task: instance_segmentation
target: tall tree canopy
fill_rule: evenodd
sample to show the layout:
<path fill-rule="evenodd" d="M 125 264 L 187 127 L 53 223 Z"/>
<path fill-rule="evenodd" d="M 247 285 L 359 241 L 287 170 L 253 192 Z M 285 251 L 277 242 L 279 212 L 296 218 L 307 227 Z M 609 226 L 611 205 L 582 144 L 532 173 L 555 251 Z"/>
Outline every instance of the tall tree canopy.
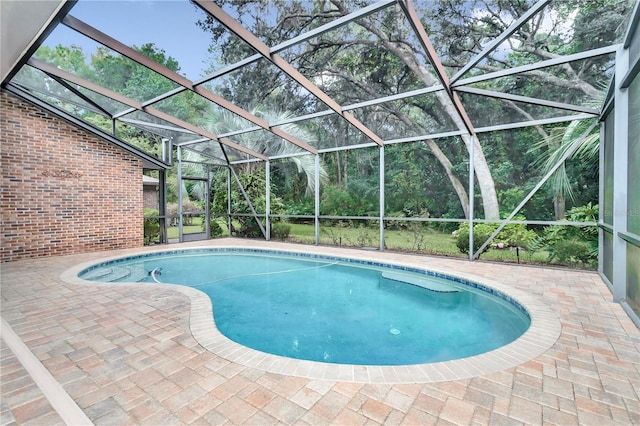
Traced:
<path fill-rule="evenodd" d="M 342 106 L 440 84 L 424 50 L 397 4 L 278 53 Z M 469 71 L 468 76 L 482 74 L 608 45 L 620 34 L 621 20 L 633 3 L 627 0 L 570 0 L 552 3 L 516 32 L 491 55 Z M 534 4 L 531 0 L 473 0 L 462 2 L 435 0 L 427 2 L 415 2 L 418 14 L 450 76 L 454 75 L 492 39 L 499 35 Z M 225 0 L 220 5 L 270 47 L 346 15 L 370 2 L 353 0 L 299 1 L 274 2 L 266 0 Z M 602 56 L 480 83 L 476 87 L 529 96 L 540 96 L 578 105 L 602 96 L 602 75 L 611 64 L 609 58 Z M 428 96 L 415 97 L 352 110 L 354 115 L 383 138 L 396 138 L 465 129 L 462 120 L 444 90 Z M 224 96 L 241 105 L 253 104 L 286 106 L 298 114 L 326 109 L 324 105 L 303 90 L 291 90 L 295 85 L 275 67 L 263 60 L 212 83 Z M 485 218 L 498 218 L 500 213 L 494 178 L 485 156 L 485 149 L 476 138 L 463 135 L 462 139 L 467 148 L 474 144 L 474 163 Z M 456 193 L 465 215 L 470 216 L 464 176 L 455 167 L 461 158 L 450 158 L 438 140 L 427 139 L 422 142 L 438 160 Z M 232 36 L 211 17 L 199 24 L 211 32 L 213 45 L 220 49 L 225 60 L 230 63 L 248 56 L 253 52 L 245 43 Z M 520 115 L 521 120 L 532 118 L 532 112 L 513 102 L 501 103 L 503 113 Z M 346 136 L 332 144 L 339 146 L 363 142 Z M 479 103 L 475 109 L 481 114 L 488 103 Z"/>

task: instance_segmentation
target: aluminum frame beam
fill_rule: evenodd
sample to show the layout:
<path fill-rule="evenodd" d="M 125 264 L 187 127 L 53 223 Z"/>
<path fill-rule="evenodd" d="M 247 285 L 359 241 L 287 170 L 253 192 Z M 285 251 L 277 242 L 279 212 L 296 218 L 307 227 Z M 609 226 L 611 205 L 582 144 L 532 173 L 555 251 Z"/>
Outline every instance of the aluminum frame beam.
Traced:
<path fill-rule="evenodd" d="M 589 108 L 563 103 L 487 90 L 460 86 L 451 89 L 457 92 L 464 92 L 508 100 L 572 111 L 593 115 L 598 115 L 599 111 Z M 407 98 L 444 90 L 444 86 L 439 85 L 426 88 L 380 98 L 349 105 L 342 107 L 345 111 Z M 476 133 L 481 133 L 494 130 L 502 130 L 520 127 L 527 127 L 539 124 L 548 124 L 570 120 L 566 116 L 549 119 L 544 119 L 474 129 Z M 383 140 L 384 144 L 393 144 L 418 141 L 424 139 L 434 139 L 445 137 L 461 135 L 461 131 L 454 131 L 437 134 L 387 140 Z M 334 114 L 331 109 L 275 122 L 269 125 L 273 127 L 312 119 Z M 225 137 L 252 132 L 261 129 L 257 126 L 219 135 Z M 362 145 L 350 145 L 354 148 L 368 146 L 369 144 Z M 588 117 L 581 115 L 574 119 L 583 119 Z M 318 149 L 318 153 L 327 152 L 327 150 Z"/>
<path fill-rule="evenodd" d="M 298 146 L 315 154 L 316 149 L 279 129 L 271 129 L 267 122 L 232 103 L 200 86 L 194 86 L 192 81 L 161 64 L 154 61 L 144 55 L 80 20 L 68 14 L 62 21 L 63 24 L 126 57 L 165 77 L 177 84 L 189 90 L 194 92 L 225 109 L 230 111 L 253 123 Z M 161 96 L 153 99 L 154 103 L 164 98 L 162 94 Z M 172 95 L 182 92 L 179 88 L 172 91 Z"/>
<path fill-rule="evenodd" d="M 631 84 L 634 80 L 636 76 L 640 71 L 640 57 L 637 57 L 634 62 L 629 68 L 628 72 L 624 75 L 620 84 L 620 89 L 627 89 Z"/>
<path fill-rule="evenodd" d="M 444 90 L 443 86 L 439 84 L 427 88 L 415 90 L 394 95 L 378 98 L 371 100 L 345 106 L 341 108 L 345 111 L 365 107 L 407 98 Z M 326 110 L 290 118 L 276 122 L 270 123 L 270 127 L 275 127 L 325 116 L 335 114 L 334 110 Z M 244 129 L 223 134 L 220 136 L 228 136 L 238 134 L 248 133 L 259 129 L 259 127 L 251 127 L 253 128 Z"/>
<path fill-rule="evenodd" d="M 182 128 L 164 125 L 156 123 L 147 122 L 139 120 L 123 118 L 120 118 L 120 121 L 134 125 L 138 125 L 168 130 L 180 133 L 191 134 L 195 134 L 194 132 Z M 177 147 L 180 144 L 176 144 Z M 208 140 L 210 139 L 205 139 Z"/>
<path fill-rule="evenodd" d="M 630 46 L 637 29 L 640 25 L 640 2 L 636 2 L 634 9 L 631 14 L 631 21 L 627 29 L 623 43 L 623 47 L 627 50 Z"/>
<path fill-rule="evenodd" d="M 189 89 L 181 86 L 180 87 L 164 93 L 156 97 L 146 101 L 140 103 L 144 106 L 148 106 L 154 104 L 170 97 L 179 94 Z M 129 109 L 114 115 L 114 118 L 118 118 L 126 115 L 134 111 L 133 109 Z"/>
<path fill-rule="evenodd" d="M 484 127 L 475 129 L 476 134 L 530 127 L 537 125 L 542 125 L 594 118 L 594 114 L 588 114 L 584 113 L 579 115 L 565 116 L 529 121 L 510 123 L 499 125 Z M 419 142 L 428 139 L 439 139 L 467 135 L 466 131 L 460 130 L 453 131 L 434 134 L 428 134 L 404 138 L 384 140 L 385 146 L 402 143 Z M 373 143 L 366 144 L 342 146 L 330 148 L 318 149 L 319 154 L 353 149 L 368 148 L 377 145 Z M 292 155 L 270 156 L 270 160 L 300 155 L 309 155 L 304 153 L 297 153 Z M 179 143 L 175 145 L 183 146 L 193 143 L 200 143 L 206 141 L 200 140 Z M 241 160 L 243 161 L 230 162 L 233 164 L 244 163 L 253 160 Z M 238 133 L 244 133 L 243 130 Z"/>
<path fill-rule="evenodd" d="M 620 44 L 613 45 L 582 52 L 575 54 L 562 56 L 555 58 L 530 64 L 489 73 L 463 79 L 452 84 L 453 89 L 463 86 L 480 82 L 523 73 L 579 60 L 610 54 L 616 52 Z"/>
<path fill-rule="evenodd" d="M 480 143 L 473 125 L 457 93 L 453 91 L 445 69 L 420 20 L 415 9 L 409 0 L 399 1 L 400 6 L 415 32 L 418 36 L 420 42 L 425 50 L 426 54 L 447 94 L 464 126 L 469 134 L 469 136 L 462 135 L 469 153 L 469 176 L 468 193 L 469 199 L 468 203 L 469 217 L 469 251 L 471 256 L 473 245 L 474 187 L 474 181 L 475 171 L 474 167 L 475 153 L 475 145 Z M 460 131 L 461 126 L 457 123 Z"/>
<path fill-rule="evenodd" d="M 83 109 L 88 110 L 97 114 L 104 115 L 111 118 L 111 115 L 106 111 L 97 108 L 93 105 L 84 105 L 78 102 L 68 98 L 59 96 L 52 96 L 52 94 L 29 84 L 27 84 L 20 82 L 11 82 L 12 85 L 19 87 L 27 92 L 32 93 L 38 93 L 46 96 L 53 97 L 64 102 L 71 104 Z M 63 80 L 57 81 L 70 91 L 72 86 L 71 85 L 68 89 L 66 84 L 63 84 Z M 76 94 L 75 92 L 72 93 Z"/>
<path fill-rule="evenodd" d="M 222 164 L 218 165 L 217 163 L 216 166 L 222 166 L 222 165 L 226 167 L 229 165 L 226 160 L 225 158 L 221 158 L 205 153 L 199 151 L 191 147 L 187 146 L 179 146 L 177 148 L 196 153 L 204 157 L 222 162 Z M 182 161 L 183 163 L 186 161 Z"/>
<path fill-rule="evenodd" d="M 126 45 L 69 14 L 68 13 L 62 21 L 63 24 L 83 35 L 140 64 L 169 79 L 179 85 L 189 88 L 193 87 L 192 82 L 185 77 L 151 59 Z"/>
<path fill-rule="evenodd" d="M 112 113 L 108 111 L 100 105 L 80 91 L 61 78 L 54 76 L 51 77 L 68 90 L 70 91 L 87 103 L 101 112 L 105 115 L 112 119 Z"/>
<path fill-rule="evenodd" d="M 326 24 L 281 43 L 270 49 L 273 54 L 315 37 L 319 36 L 335 29 L 339 28 L 352 22 L 357 19 L 362 18 L 377 12 L 395 4 L 397 0 L 382 0 L 365 7 L 340 18 L 334 20 Z"/>
<path fill-rule="evenodd" d="M 530 20 L 533 16 L 539 12 L 551 2 L 551 0 L 540 0 L 514 22 L 500 35 L 483 48 L 481 52 L 474 57 L 450 79 L 452 84 L 474 67 L 478 63 L 514 33 L 523 25 Z"/>
<path fill-rule="evenodd" d="M 621 49 L 616 54 L 615 79 L 616 91 L 614 97 L 614 134 L 613 140 L 606 140 L 605 143 L 613 143 L 612 163 L 613 168 L 609 173 L 612 180 L 612 203 L 611 207 L 613 216 L 612 222 L 613 234 L 612 254 L 613 286 L 613 301 L 620 301 L 629 296 L 627 289 L 627 284 L 630 277 L 630 272 L 627 268 L 627 255 L 628 251 L 627 244 L 621 237 L 621 232 L 627 233 L 630 217 L 629 202 L 630 198 L 628 192 L 631 187 L 629 180 L 629 150 L 633 145 L 631 128 L 630 111 L 632 95 L 629 90 L 622 90 L 622 84 L 629 73 L 631 54 L 630 49 Z M 604 150 L 604 144 L 599 148 Z M 633 12 L 638 13 L 638 8 Z M 635 38 L 640 35 L 635 33 Z"/>
<path fill-rule="evenodd" d="M 530 127 L 540 125 L 552 124 L 585 119 L 594 118 L 595 114 L 588 114 L 584 113 L 579 115 L 564 116 L 530 121 L 518 122 L 479 128 L 475 129 L 476 134 Z M 439 139 L 457 136 L 463 136 L 467 134 L 466 131 L 461 130 L 433 134 L 428 134 L 404 138 L 384 140 L 385 146 L 402 143 L 419 142 L 428 139 Z M 368 144 L 352 145 L 321 149 L 318 149 L 318 154 L 376 146 L 373 142 Z M 283 158 L 298 155 L 308 155 L 303 153 L 298 153 L 293 155 L 286 155 L 274 157 L 269 157 L 270 159 Z M 186 144 L 204 142 L 202 141 L 190 141 L 178 144 L 182 146 Z M 251 160 L 243 160 L 239 162 L 232 162 L 232 164 L 249 161 Z"/>
<path fill-rule="evenodd" d="M 344 110 L 350 110 L 370 106 L 393 101 L 405 99 L 411 97 L 418 96 L 426 94 L 440 91 L 444 90 L 444 86 L 440 84 L 436 84 L 436 85 L 425 88 L 401 93 L 397 94 L 374 99 L 369 101 L 365 101 L 353 104 L 348 105 L 343 107 Z"/>
<path fill-rule="evenodd" d="M 162 112 L 151 107 L 144 107 L 143 111 L 158 118 L 162 119 L 175 125 L 180 126 L 195 133 L 213 140 L 257 158 L 267 161 L 269 159 L 262 154 L 256 152 L 234 142 L 226 138 L 222 138 L 211 132 L 202 129 L 185 121 L 178 119 L 169 114 Z"/>
<path fill-rule="evenodd" d="M 358 10 L 350 14 L 337 19 L 331 22 L 297 36 L 270 48 L 271 53 L 277 53 L 288 48 L 348 24 L 353 21 L 379 11 L 396 3 L 396 0 L 383 0 Z M 197 81 L 193 85 L 199 85 L 234 71 L 244 66 L 263 58 L 262 54 L 258 53 L 216 71 L 212 74 Z"/>
<path fill-rule="evenodd" d="M 273 123 L 272 126 L 279 126 L 307 120 L 326 116 L 335 114 L 335 112 L 329 109 L 301 116 L 295 117 L 290 118 Z"/>
<path fill-rule="evenodd" d="M 44 62 L 31 58 L 28 63 L 32 66 L 52 76 L 57 76 L 105 96 L 113 98 L 124 104 L 128 105 L 146 113 L 191 131 L 196 134 L 214 140 L 252 156 L 263 159 L 264 161 L 268 160 L 266 156 L 244 147 L 226 138 L 221 138 L 214 134 L 170 115 L 150 107 L 144 107 L 138 102 L 91 82 L 76 76 Z"/>
<path fill-rule="evenodd" d="M 212 1 L 191 0 L 203 10 L 218 21 L 233 33 L 245 42 L 286 74 L 328 106 L 335 112 L 380 146 L 384 145 L 382 139 L 352 115 L 342 109 L 340 105 L 315 85 L 290 64 L 277 54 L 271 52 L 269 47 Z"/>
<path fill-rule="evenodd" d="M 570 121 L 594 118 L 593 114 L 579 114 L 581 115 L 566 116 L 530 121 L 505 124 L 485 127 L 476 129 L 477 133 L 484 133 L 496 131 L 508 130 L 533 126 L 540 125 L 552 124 Z"/>
<path fill-rule="evenodd" d="M 249 121 L 283 139 L 311 153 L 317 153 L 316 149 L 304 142 L 285 132 L 278 128 L 274 128 L 271 126 L 264 120 L 254 115 L 217 95 L 200 86 L 194 88 L 195 92 L 216 104 L 241 117 Z"/>
<path fill-rule="evenodd" d="M 27 64 L 47 74 L 53 78 L 58 77 L 71 82 L 92 91 L 117 101 L 137 110 L 141 110 L 143 106 L 139 102 L 90 81 L 77 76 L 48 63 L 39 60 L 31 57 L 27 62 Z"/>
<path fill-rule="evenodd" d="M 469 87 L 456 87 L 454 91 L 473 94 L 493 98 L 525 103 L 530 104 L 571 111 L 592 114 L 595 116 L 599 115 L 599 110 L 565 103 L 546 100 L 524 96 L 516 95 L 489 90 Z"/>
<path fill-rule="evenodd" d="M 20 87 L 10 82 L 4 87 L 9 91 L 48 111 L 81 128 L 100 137 L 117 146 L 135 154 L 146 162 L 145 167 L 152 169 L 163 169 L 170 168 L 171 165 L 121 140 L 99 128 L 95 127 L 59 108 L 44 101 L 25 91 Z"/>
<path fill-rule="evenodd" d="M 456 136 L 461 136 L 467 133 L 459 129 L 458 131 L 454 131 L 446 132 L 435 134 L 430 134 L 390 140 L 385 140 L 385 145 L 397 144 L 402 143 L 423 141 L 429 139 L 438 139 Z"/>
<path fill-rule="evenodd" d="M 475 135 L 474 127 L 465 109 L 456 93 L 452 91 L 447 73 L 420 20 L 415 9 L 409 0 L 399 1 L 400 6 L 417 36 L 419 41 L 426 53 L 429 60 L 435 71 L 437 78 L 443 86 L 455 108 L 459 116 L 467 130 L 472 137 Z"/>

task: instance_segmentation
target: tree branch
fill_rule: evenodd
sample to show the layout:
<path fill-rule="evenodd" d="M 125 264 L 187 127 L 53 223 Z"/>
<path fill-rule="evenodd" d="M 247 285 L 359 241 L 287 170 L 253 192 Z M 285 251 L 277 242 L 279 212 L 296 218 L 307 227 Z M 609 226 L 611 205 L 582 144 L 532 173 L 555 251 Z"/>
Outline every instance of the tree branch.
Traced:
<path fill-rule="evenodd" d="M 512 108 L 515 111 L 523 116 L 530 121 L 534 121 L 535 119 L 533 116 L 518 106 L 513 101 L 509 100 L 504 100 L 508 107 Z M 534 125 L 536 130 L 542 137 L 545 141 L 549 136 L 543 128 L 543 127 L 539 125 Z"/>

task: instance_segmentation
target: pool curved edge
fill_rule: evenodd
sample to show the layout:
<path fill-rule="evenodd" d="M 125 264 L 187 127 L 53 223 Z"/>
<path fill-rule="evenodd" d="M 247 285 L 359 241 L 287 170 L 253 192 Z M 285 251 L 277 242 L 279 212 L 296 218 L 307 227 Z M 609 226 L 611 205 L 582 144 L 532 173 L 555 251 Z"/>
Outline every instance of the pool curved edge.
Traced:
<path fill-rule="evenodd" d="M 426 364 L 387 366 L 333 364 L 295 359 L 266 353 L 249 348 L 231 340 L 219 332 L 215 324 L 211 300 L 206 294 L 197 289 L 180 285 L 148 283 L 117 283 L 116 285 L 155 287 L 165 289 L 170 288 L 188 297 L 191 302 L 189 319 L 191 332 L 196 341 L 207 350 L 229 361 L 248 367 L 279 374 L 335 381 L 387 384 L 440 382 L 471 378 L 504 370 L 523 364 L 549 350 L 560 336 L 561 326 L 558 316 L 537 298 L 519 290 L 466 273 L 444 271 L 431 266 L 427 267 L 417 265 L 419 258 L 407 256 L 411 262 L 407 264 L 381 259 L 375 261 L 392 265 L 409 266 L 471 281 L 496 290 L 510 297 L 525 308 L 532 322 L 526 332 L 513 342 L 492 351 L 466 358 Z M 78 278 L 78 273 L 92 265 L 131 256 L 125 254 L 78 264 L 63 272 L 59 278 L 66 283 L 96 286 L 111 286 L 115 283 L 99 283 Z M 362 261 L 371 261 L 372 253 L 359 253 L 352 250 L 344 250 L 345 254 L 337 254 L 334 247 L 329 254 L 321 247 L 313 247 L 313 251 L 319 255 L 337 256 Z M 290 252 L 309 253 L 309 247 L 299 247 L 287 245 L 286 249 L 260 245 L 262 248 L 278 252 Z M 209 248 L 214 249 L 226 248 L 247 249 L 247 246 L 223 245 L 198 245 L 199 249 Z M 174 251 L 174 247 L 146 252 L 160 253 Z"/>

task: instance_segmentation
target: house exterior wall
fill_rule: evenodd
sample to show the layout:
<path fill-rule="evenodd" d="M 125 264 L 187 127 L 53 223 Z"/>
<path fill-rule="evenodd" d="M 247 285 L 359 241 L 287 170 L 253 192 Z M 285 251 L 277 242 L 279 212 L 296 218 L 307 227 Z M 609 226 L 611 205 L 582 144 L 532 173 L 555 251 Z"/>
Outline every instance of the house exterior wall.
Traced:
<path fill-rule="evenodd" d="M 1 202 L 2 220 L 0 226 L 0 260 L 4 262 L 28 258 L 143 246 L 143 202 L 142 179 L 143 163 L 140 158 L 93 135 L 22 99 L 3 91 L 0 95 L 0 169 L 2 173 Z"/>
<path fill-rule="evenodd" d="M 143 190 L 143 207 L 145 208 L 159 210 L 158 195 L 158 185 L 149 185 L 145 184 Z"/>

